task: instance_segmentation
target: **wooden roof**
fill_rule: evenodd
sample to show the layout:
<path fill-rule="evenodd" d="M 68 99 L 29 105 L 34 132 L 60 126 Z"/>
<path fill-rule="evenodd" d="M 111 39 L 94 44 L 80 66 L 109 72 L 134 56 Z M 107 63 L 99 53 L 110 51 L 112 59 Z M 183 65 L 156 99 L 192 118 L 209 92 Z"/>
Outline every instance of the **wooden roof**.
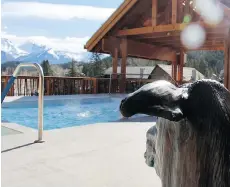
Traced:
<path fill-rule="evenodd" d="M 230 26 L 230 4 L 228 0 L 221 0 L 224 11 L 225 16 L 223 21 L 216 27 L 212 27 L 205 24 L 204 23 L 196 11 L 193 10 L 193 7 L 189 7 L 185 10 L 182 4 L 183 4 L 184 0 L 125 0 L 118 8 L 109 18 L 97 31 L 89 40 L 86 44 L 85 47 L 88 51 L 106 53 L 108 53 L 108 51 L 103 50 L 102 43 L 103 38 L 107 38 L 112 36 L 117 38 L 124 37 L 131 40 L 153 45 L 165 47 L 180 48 L 182 47 L 180 40 L 180 33 L 187 24 L 182 22 L 185 14 L 190 14 L 192 17 L 192 22 L 198 22 L 204 26 L 207 34 L 205 43 L 203 49 L 211 47 L 214 49 L 218 49 L 224 46 L 224 40 Z M 176 18 L 175 17 L 176 22 L 172 24 L 172 17 L 175 6 L 177 10 L 175 14 Z M 153 15 L 157 9 L 157 13 L 155 13 L 155 20 Z M 157 6 L 151 6 L 157 2 Z"/>
<path fill-rule="evenodd" d="M 85 47 L 88 51 L 91 51 L 100 40 L 108 33 L 121 18 L 131 9 L 131 7 L 135 5 L 138 0 L 124 0 L 124 1 L 118 8 L 106 21 L 95 33 L 89 40 L 86 44 Z"/>

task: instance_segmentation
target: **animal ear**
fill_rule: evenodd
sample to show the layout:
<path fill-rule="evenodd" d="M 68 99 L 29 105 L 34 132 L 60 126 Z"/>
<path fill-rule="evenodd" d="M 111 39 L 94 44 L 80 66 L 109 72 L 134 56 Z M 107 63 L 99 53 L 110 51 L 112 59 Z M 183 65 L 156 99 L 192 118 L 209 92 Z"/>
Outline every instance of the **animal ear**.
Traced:
<path fill-rule="evenodd" d="M 159 106 L 161 105 L 157 105 L 149 107 L 149 115 L 153 115 L 159 117 L 161 117 L 167 119 L 171 121 L 179 121 L 183 119 L 184 117 L 183 113 L 179 107 L 170 107 L 165 105 Z"/>

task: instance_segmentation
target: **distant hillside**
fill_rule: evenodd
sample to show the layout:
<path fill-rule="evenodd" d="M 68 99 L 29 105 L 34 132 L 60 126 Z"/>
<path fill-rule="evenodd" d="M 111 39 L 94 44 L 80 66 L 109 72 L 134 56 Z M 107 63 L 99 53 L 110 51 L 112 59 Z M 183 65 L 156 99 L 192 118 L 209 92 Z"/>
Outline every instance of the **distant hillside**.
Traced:
<path fill-rule="evenodd" d="M 187 56 L 187 62 L 184 66 L 191 67 L 196 69 L 207 77 L 207 78 L 211 78 L 214 74 L 218 76 L 223 72 L 224 57 L 224 53 L 221 51 L 196 51 L 192 52 L 189 52 Z M 87 76 L 91 76 L 92 77 L 97 76 L 101 76 L 105 70 L 112 66 L 112 59 L 110 56 L 103 58 L 102 55 L 99 59 L 95 59 L 89 58 L 90 62 L 79 61 L 75 63 L 78 71 L 83 73 Z M 157 64 L 169 64 L 171 63 L 152 60 L 139 59 L 135 58 L 127 58 L 127 66 L 154 66 Z M 70 60 L 69 62 L 53 65 L 55 64 L 50 64 L 54 71 L 56 76 L 64 76 L 66 72 L 70 67 Z M 11 62 L 3 63 L 1 67 L 2 72 L 6 72 L 8 67 L 8 73 L 13 71 L 20 62 L 16 61 L 9 61 Z M 118 67 L 121 63 L 121 60 L 118 61 Z M 9 70 L 10 67 L 10 71 Z"/>
<path fill-rule="evenodd" d="M 185 65 L 189 67 L 194 67 L 208 78 L 212 77 L 213 74 L 220 75 L 222 69 L 223 71 L 224 67 L 224 52 L 222 51 L 192 51 L 194 52 L 189 52 L 187 56 L 187 62 Z"/>

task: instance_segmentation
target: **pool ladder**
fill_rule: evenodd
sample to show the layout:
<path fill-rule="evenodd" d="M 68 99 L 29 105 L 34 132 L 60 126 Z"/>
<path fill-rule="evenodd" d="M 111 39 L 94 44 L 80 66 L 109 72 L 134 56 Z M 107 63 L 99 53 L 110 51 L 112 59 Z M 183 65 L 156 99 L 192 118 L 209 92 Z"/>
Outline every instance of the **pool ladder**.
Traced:
<path fill-rule="evenodd" d="M 6 86 L 1 94 L 1 103 L 3 102 L 10 89 L 13 84 L 15 79 L 16 79 L 19 72 L 23 67 L 35 67 L 39 74 L 39 87 L 38 104 L 38 139 L 34 142 L 36 143 L 40 143 L 45 142 L 42 140 L 43 134 L 43 114 L 44 96 L 44 75 L 42 67 L 37 63 L 22 63 L 18 65 L 15 70 L 8 82 Z"/>

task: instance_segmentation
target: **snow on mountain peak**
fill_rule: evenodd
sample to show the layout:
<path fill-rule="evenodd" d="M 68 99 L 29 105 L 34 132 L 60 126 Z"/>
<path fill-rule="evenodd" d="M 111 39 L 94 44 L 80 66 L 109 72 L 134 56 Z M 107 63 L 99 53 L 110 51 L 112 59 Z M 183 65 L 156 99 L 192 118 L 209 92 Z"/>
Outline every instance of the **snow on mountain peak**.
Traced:
<path fill-rule="evenodd" d="M 87 52 L 83 53 L 74 53 L 66 51 L 61 51 L 55 50 L 46 46 L 46 45 L 36 43 L 36 42 L 30 40 L 17 47 L 9 40 L 5 38 L 1 38 L 2 44 L 1 42 L 2 50 L 2 56 L 5 57 L 1 59 L 2 63 L 13 60 L 21 62 L 35 62 L 40 63 L 44 60 L 48 60 L 51 64 L 57 64 L 69 62 L 73 60 L 88 61 L 88 57 L 86 56 L 89 56 Z"/>
<path fill-rule="evenodd" d="M 8 54 L 15 58 L 16 58 L 20 56 L 28 54 L 27 52 L 21 49 L 16 46 L 9 40 L 5 38 L 1 38 L 1 51 L 3 51 Z"/>
<path fill-rule="evenodd" d="M 48 47 L 44 45 L 40 44 L 37 43 L 31 40 L 28 41 L 19 46 L 22 50 L 27 51 L 29 53 L 39 53 L 43 51 L 48 49 Z"/>

